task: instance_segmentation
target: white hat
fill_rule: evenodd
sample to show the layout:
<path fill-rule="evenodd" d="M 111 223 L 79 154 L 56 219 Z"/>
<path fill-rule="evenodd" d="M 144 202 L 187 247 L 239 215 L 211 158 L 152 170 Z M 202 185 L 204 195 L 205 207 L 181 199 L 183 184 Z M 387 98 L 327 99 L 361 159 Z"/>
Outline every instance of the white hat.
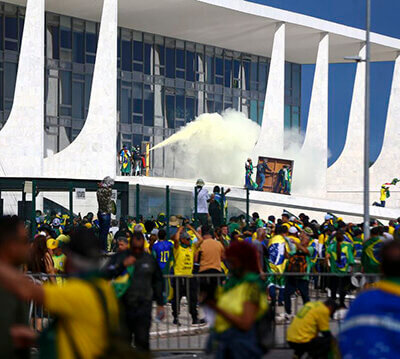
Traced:
<path fill-rule="evenodd" d="M 289 228 L 289 233 L 294 234 L 298 233 L 298 231 L 296 227 L 293 226 Z"/>
<path fill-rule="evenodd" d="M 326 216 L 325 214 L 325 220 L 329 220 L 333 218 L 331 215 L 327 214 Z"/>
<path fill-rule="evenodd" d="M 292 222 L 296 220 L 297 219 L 293 216 L 292 215 L 289 219 L 289 221 L 293 221 Z"/>

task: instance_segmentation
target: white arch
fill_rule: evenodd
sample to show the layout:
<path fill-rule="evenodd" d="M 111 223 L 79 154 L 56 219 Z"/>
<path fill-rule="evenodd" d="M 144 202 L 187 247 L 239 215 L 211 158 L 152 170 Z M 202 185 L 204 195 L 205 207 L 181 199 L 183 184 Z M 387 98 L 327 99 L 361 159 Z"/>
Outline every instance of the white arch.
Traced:
<path fill-rule="evenodd" d="M 363 183 L 363 171 L 361 170 L 363 162 L 364 132 L 365 82 L 365 62 L 358 62 L 354 84 L 353 94 L 350 112 L 345 145 L 343 150 L 340 156 L 333 165 L 328 168 L 327 175 L 327 182 L 328 196 L 334 197 L 339 196 L 343 199 L 361 201 L 360 197 Z M 358 56 L 365 59 L 365 45 L 363 44 Z"/>
<path fill-rule="evenodd" d="M 285 74 L 285 23 L 279 23 L 276 27 L 274 36 L 271 59 L 264 106 L 262 125 L 259 138 L 252 155 L 253 160 L 257 159 L 259 155 L 266 155 L 272 157 L 281 155 L 284 148 L 284 96 Z"/>
<path fill-rule="evenodd" d="M 76 139 L 62 151 L 44 160 L 44 175 L 53 177 L 102 178 L 107 175 L 116 176 L 116 147 L 117 125 L 117 31 L 118 0 L 104 0 L 101 21 L 97 52 L 88 114 L 84 126 Z"/>
<path fill-rule="evenodd" d="M 315 196 L 325 196 L 326 192 L 326 180 L 328 147 L 328 89 L 329 67 L 329 34 L 323 33 L 319 42 L 314 76 L 307 126 L 304 143 L 298 156 L 311 159 L 308 161 L 302 161 L 302 167 L 308 167 L 300 169 L 303 174 L 305 170 L 311 176 L 308 180 L 310 184 L 307 195 Z M 293 173 L 293 189 L 295 190 L 297 180 L 296 175 L 300 173 L 295 169 Z"/>
<path fill-rule="evenodd" d="M 45 0 L 28 0 L 27 4 L 23 34 L 12 110 L 6 123 L 0 133 L 0 174 L 7 176 L 29 176 L 33 177 L 42 175 L 43 161 L 44 104 L 44 40 L 45 6 Z"/>

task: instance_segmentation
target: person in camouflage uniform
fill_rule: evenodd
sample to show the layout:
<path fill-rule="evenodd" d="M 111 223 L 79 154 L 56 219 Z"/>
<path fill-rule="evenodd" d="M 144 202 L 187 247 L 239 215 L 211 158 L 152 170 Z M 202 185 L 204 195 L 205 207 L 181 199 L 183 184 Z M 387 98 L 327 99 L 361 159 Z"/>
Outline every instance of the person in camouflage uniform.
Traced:
<path fill-rule="evenodd" d="M 101 242 L 102 247 L 106 252 L 107 248 L 107 236 L 110 228 L 111 220 L 111 213 L 115 214 L 115 203 L 111 200 L 112 194 L 112 188 L 114 184 L 114 180 L 108 176 L 99 183 L 99 187 L 97 191 L 98 210 L 99 232 L 99 238 Z"/>

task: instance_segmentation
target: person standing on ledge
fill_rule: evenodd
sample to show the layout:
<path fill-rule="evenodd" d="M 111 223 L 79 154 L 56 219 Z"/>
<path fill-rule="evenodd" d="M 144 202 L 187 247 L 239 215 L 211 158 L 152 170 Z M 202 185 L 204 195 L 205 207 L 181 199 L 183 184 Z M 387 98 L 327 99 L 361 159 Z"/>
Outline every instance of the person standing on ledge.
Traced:
<path fill-rule="evenodd" d="M 250 190 L 254 190 L 257 186 L 253 180 L 252 177 L 252 175 L 254 171 L 252 160 L 249 158 L 248 158 L 245 164 L 245 188 L 247 188 Z"/>
<path fill-rule="evenodd" d="M 265 181 L 265 177 L 266 171 L 272 172 L 267 163 L 267 160 L 261 159 L 259 159 L 259 162 L 257 166 L 257 174 L 256 176 L 259 180 L 259 182 L 257 190 L 259 191 L 263 191 L 263 189 Z"/>
<path fill-rule="evenodd" d="M 121 176 L 129 176 L 131 172 L 131 154 L 126 145 L 124 145 L 122 150 L 120 151 L 119 158 L 119 162 L 121 166 L 120 170 L 121 172 Z"/>
<path fill-rule="evenodd" d="M 196 182 L 196 187 L 195 187 L 193 195 L 194 195 L 194 199 L 196 200 L 196 191 L 197 193 L 197 213 L 198 221 L 199 219 L 201 225 L 207 225 L 208 223 L 208 203 L 210 199 L 210 196 L 208 190 L 204 188 L 205 184 L 205 183 L 202 179 L 198 179 Z"/>

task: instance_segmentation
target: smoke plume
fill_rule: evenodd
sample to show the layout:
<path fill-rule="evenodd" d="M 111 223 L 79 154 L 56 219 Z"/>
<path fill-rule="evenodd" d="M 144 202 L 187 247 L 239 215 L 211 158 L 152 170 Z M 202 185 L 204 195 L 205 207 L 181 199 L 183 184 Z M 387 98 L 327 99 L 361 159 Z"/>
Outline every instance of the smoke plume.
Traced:
<path fill-rule="evenodd" d="M 175 159 L 175 176 L 179 178 L 201 178 L 209 182 L 244 186 L 244 165 L 258 138 L 260 130 L 260 126 L 249 119 L 242 113 L 230 109 L 221 114 L 215 113 L 208 113 L 202 114 L 179 131 L 150 150 L 156 150 L 165 146 L 171 146 Z"/>

